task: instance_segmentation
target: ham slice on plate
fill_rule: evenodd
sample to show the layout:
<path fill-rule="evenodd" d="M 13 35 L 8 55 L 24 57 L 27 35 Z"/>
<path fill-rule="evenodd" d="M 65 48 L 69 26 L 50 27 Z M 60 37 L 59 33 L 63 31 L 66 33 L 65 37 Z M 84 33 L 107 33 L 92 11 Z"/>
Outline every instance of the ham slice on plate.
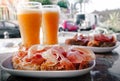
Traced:
<path fill-rule="evenodd" d="M 28 52 L 24 57 L 24 54 L 18 54 L 16 55 L 21 55 L 21 59 L 18 60 L 20 60 L 18 64 L 21 65 L 18 69 L 21 68 L 19 69 L 25 69 L 29 68 L 27 69 L 40 70 L 75 70 L 80 69 L 85 67 L 83 66 L 87 66 L 87 64 L 91 61 L 95 59 L 95 56 L 93 52 L 85 48 L 82 48 L 78 46 L 56 45 L 47 45 L 49 46 L 45 45 L 46 46 L 40 45 L 36 45 L 32 47 L 28 50 Z M 14 59 L 12 60 L 14 64 L 14 68 L 16 66 L 18 66 L 16 61 L 15 60 L 16 56 L 15 55 L 15 59 L 14 56 L 13 57 Z M 24 68 L 23 67 L 24 65 Z"/>
<path fill-rule="evenodd" d="M 90 52 L 90 50 L 78 47 L 73 47 L 69 49 L 67 55 L 67 57 L 71 62 L 76 63 L 82 63 L 84 61 L 90 61 L 96 58 L 95 57 L 95 56 L 91 50 Z"/>

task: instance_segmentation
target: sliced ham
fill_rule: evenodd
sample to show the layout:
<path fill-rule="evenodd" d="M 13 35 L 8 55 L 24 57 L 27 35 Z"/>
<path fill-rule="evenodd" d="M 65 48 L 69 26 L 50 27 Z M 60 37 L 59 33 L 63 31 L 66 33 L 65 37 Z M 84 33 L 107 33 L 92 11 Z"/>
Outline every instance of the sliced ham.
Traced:
<path fill-rule="evenodd" d="M 73 63 L 80 63 L 84 60 L 84 56 L 83 55 L 79 53 L 79 51 L 74 50 L 76 51 L 71 50 L 67 52 L 67 58 Z"/>
<path fill-rule="evenodd" d="M 95 55 L 89 50 L 89 51 L 85 49 L 77 47 L 72 47 L 74 48 L 70 48 L 70 49 L 67 53 L 67 58 L 73 63 L 82 63 L 84 61 L 90 61 L 94 59 L 95 59 Z"/>
<path fill-rule="evenodd" d="M 67 70 L 75 70 L 76 69 L 72 62 L 70 61 L 66 58 L 62 58 L 62 60 L 60 60 L 60 63 L 61 67 L 65 68 Z"/>
<path fill-rule="evenodd" d="M 81 69 L 85 67 L 86 67 L 89 62 L 90 61 L 95 59 L 95 56 L 92 51 L 89 50 L 85 48 L 83 48 L 76 46 L 64 46 L 56 45 L 53 45 L 49 46 L 44 46 L 39 48 L 38 46 L 34 48 L 29 49 L 27 54 L 25 51 L 25 53 L 21 52 L 20 52 L 14 56 L 12 60 L 13 60 L 14 67 L 17 69 L 24 69 L 39 70 L 39 69 L 42 70 L 74 70 Z M 22 57 L 18 59 L 18 56 Z"/>
<path fill-rule="evenodd" d="M 94 38 L 96 41 L 107 42 L 114 42 L 114 36 L 110 35 L 98 34 L 97 33 L 94 37 Z"/>

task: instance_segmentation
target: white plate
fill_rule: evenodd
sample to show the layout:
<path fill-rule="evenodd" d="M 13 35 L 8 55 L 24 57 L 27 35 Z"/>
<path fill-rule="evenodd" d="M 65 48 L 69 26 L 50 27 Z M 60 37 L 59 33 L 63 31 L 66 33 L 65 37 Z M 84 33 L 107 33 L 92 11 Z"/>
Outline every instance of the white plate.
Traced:
<path fill-rule="evenodd" d="M 82 47 L 90 49 L 94 52 L 99 53 L 103 53 L 110 52 L 116 48 L 120 45 L 120 42 L 117 42 L 115 46 L 109 47 L 96 47 L 84 46 L 80 46 Z"/>
<path fill-rule="evenodd" d="M 111 47 L 96 47 L 84 46 L 80 46 L 82 47 L 90 49 L 94 52 L 99 53 L 111 52 L 111 51 L 120 45 L 120 42 L 117 42 L 115 46 Z M 65 44 L 65 40 L 69 38 L 71 38 L 75 36 L 75 34 L 78 34 L 76 33 L 69 32 L 65 33 L 67 32 L 61 32 L 63 33 L 59 33 L 59 43 L 64 45 Z M 87 32 L 83 34 L 89 34 L 89 32 L 87 33 Z M 83 33 L 78 33 L 81 34 Z"/>
<path fill-rule="evenodd" d="M 103 53 L 110 52 L 116 48 L 120 45 L 120 42 L 117 42 L 115 46 L 109 47 L 94 47 L 86 46 L 74 45 L 72 46 L 79 46 L 84 48 L 91 49 L 93 52 L 98 53 Z M 66 43 L 61 43 L 61 45 L 64 45 Z"/>
<path fill-rule="evenodd" d="M 2 69 L 6 71 L 12 75 L 18 76 L 31 77 L 71 77 L 83 75 L 89 72 L 91 71 L 89 70 L 92 70 L 95 65 L 96 62 L 94 61 L 96 60 L 92 61 L 91 66 L 85 69 L 80 70 L 76 70 L 62 71 L 35 71 L 21 70 L 17 70 L 13 69 L 12 62 L 11 61 L 11 57 L 8 58 L 2 61 L 1 66 Z"/>

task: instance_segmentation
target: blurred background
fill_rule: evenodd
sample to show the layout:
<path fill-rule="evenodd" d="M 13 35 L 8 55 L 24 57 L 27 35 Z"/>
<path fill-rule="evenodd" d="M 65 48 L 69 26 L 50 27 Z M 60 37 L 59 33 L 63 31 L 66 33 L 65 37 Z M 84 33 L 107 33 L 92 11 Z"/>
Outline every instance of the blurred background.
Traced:
<path fill-rule="evenodd" d="M 110 32 L 117 33 L 119 33 L 120 31 L 120 4 L 119 6 L 120 0 L 85 0 L 0 0 L 0 37 L 1 39 L 6 38 L 18 38 L 22 37 L 20 35 L 19 26 L 17 22 L 16 11 L 16 7 L 19 2 L 30 1 L 37 1 L 42 3 L 42 5 L 52 4 L 56 4 L 56 5 L 60 6 L 61 12 L 61 17 L 59 25 L 59 30 L 57 31 L 62 32 L 62 31 L 67 32 L 74 32 L 89 31 L 101 28 L 106 30 Z"/>

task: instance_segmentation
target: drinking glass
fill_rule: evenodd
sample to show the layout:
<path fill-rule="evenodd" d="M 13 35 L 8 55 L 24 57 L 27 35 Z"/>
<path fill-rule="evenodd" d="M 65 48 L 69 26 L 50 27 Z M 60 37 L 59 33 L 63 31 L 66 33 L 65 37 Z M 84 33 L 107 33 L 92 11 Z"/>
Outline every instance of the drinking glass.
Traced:
<path fill-rule="evenodd" d="M 59 21 L 60 15 L 59 17 L 60 13 L 60 8 L 56 5 L 43 5 L 42 10 L 42 24 L 43 38 L 43 44 L 52 45 L 53 44 L 57 44 L 58 42 L 58 29 Z"/>
<path fill-rule="evenodd" d="M 42 7 L 41 3 L 37 2 L 24 2 L 19 4 L 18 3 L 17 12 L 17 16 L 20 27 L 20 31 L 22 40 L 22 45 L 28 48 L 33 45 L 36 44 L 40 44 L 40 30 L 42 18 Z"/>

